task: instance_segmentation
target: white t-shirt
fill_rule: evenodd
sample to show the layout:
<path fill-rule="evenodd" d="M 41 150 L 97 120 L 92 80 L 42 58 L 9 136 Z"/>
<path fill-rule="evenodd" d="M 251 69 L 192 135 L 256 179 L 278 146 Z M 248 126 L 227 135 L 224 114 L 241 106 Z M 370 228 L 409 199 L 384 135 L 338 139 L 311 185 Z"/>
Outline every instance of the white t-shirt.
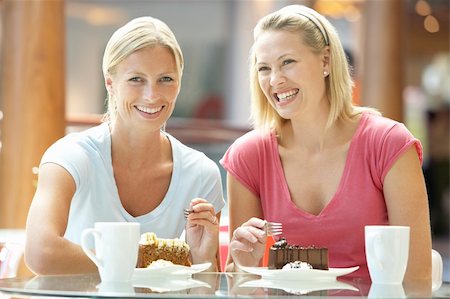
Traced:
<path fill-rule="evenodd" d="M 81 232 L 86 228 L 93 228 L 95 222 L 139 222 L 141 226 L 141 233 L 154 231 L 159 238 L 171 238 L 180 237 L 185 227 L 186 221 L 183 214 L 183 209 L 188 207 L 191 200 L 197 197 L 204 198 L 213 205 L 216 213 L 223 209 L 224 203 L 220 173 L 216 163 L 210 159 L 203 153 L 188 147 L 166 132 L 172 147 L 173 163 L 173 172 L 168 190 L 161 204 L 147 214 L 135 217 L 130 214 L 122 207 L 113 173 L 111 154 L 111 137 L 108 124 L 104 123 L 85 131 L 66 135 L 51 146 L 42 157 L 41 164 L 48 163 L 55 163 L 66 169 L 74 179 L 76 186 L 76 190 L 71 203 L 67 228 L 64 237 L 80 245 Z"/>

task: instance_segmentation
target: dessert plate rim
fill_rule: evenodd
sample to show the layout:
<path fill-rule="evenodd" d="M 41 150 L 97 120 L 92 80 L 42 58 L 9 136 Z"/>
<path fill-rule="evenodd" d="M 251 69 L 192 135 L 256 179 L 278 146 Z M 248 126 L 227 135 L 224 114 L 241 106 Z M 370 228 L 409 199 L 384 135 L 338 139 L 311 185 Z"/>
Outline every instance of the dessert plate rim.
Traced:
<path fill-rule="evenodd" d="M 277 280 L 262 278 L 259 279 L 245 282 L 238 287 L 262 287 L 267 288 L 280 289 L 293 294 L 306 294 L 314 291 L 331 290 L 335 289 L 344 290 L 359 291 L 359 289 L 352 285 L 348 283 L 337 280 L 302 280 L 298 281 L 292 280 Z"/>
<path fill-rule="evenodd" d="M 336 277 L 346 275 L 351 273 L 359 269 L 359 266 L 350 267 L 346 268 L 329 268 L 328 270 L 312 269 L 269 269 L 266 267 L 254 267 L 238 266 L 244 271 L 252 274 L 259 275 L 266 279 L 279 280 L 300 280 L 323 279 L 336 279 Z"/>
<path fill-rule="evenodd" d="M 146 288 L 150 289 L 154 292 L 161 293 L 174 291 L 178 291 L 188 289 L 200 287 L 205 287 L 212 288 L 208 283 L 194 279 L 190 278 L 184 279 L 183 278 L 177 279 L 178 278 L 167 280 L 168 279 L 154 280 L 143 279 L 141 276 L 141 279 L 134 279 L 132 282 L 133 287 Z"/>
<path fill-rule="evenodd" d="M 207 263 L 195 264 L 188 266 L 178 265 L 174 264 L 169 266 L 149 268 L 134 268 L 133 279 L 144 276 L 146 277 L 151 276 L 161 276 L 162 274 L 177 275 L 186 276 L 190 276 L 193 274 L 201 272 L 207 269 L 211 266 L 211 262 L 205 262 Z"/>

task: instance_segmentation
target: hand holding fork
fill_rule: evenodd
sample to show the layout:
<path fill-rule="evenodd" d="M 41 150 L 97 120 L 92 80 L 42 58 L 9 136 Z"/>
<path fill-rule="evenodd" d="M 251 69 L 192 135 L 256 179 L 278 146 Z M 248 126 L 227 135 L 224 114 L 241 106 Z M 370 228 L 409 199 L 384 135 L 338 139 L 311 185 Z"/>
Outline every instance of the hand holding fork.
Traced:
<path fill-rule="evenodd" d="M 183 214 L 186 220 L 185 229 L 185 239 L 191 249 L 191 257 L 194 264 L 210 261 L 212 265 L 209 271 L 217 271 L 221 266 L 217 263 L 216 254 L 219 244 L 219 220 L 215 212 L 213 205 L 206 200 L 201 198 L 196 198 L 191 200 L 189 207 L 183 210 Z"/>
<path fill-rule="evenodd" d="M 251 266 L 258 266 L 264 255 L 268 235 L 269 236 L 276 237 L 281 235 L 283 231 L 283 225 L 280 223 L 267 221 L 259 218 L 253 217 L 234 230 L 232 239 L 229 246 L 235 269 L 236 271 L 240 265 Z"/>

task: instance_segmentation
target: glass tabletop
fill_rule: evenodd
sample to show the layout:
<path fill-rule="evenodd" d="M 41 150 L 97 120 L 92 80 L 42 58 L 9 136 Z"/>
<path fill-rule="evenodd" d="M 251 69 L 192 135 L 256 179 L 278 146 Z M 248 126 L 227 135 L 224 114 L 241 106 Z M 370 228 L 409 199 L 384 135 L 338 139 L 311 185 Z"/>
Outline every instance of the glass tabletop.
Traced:
<path fill-rule="evenodd" d="M 272 298 L 305 295 L 309 297 L 358 297 L 381 298 L 430 297 L 450 297 L 450 283 L 444 283 L 433 292 L 420 289 L 417 285 L 407 286 L 403 285 L 385 286 L 376 286 L 363 279 L 355 278 L 346 279 L 344 278 L 319 280 L 282 280 L 262 278 L 257 275 L 246 273 L 209 273 L 201 272 L 190 277 L 165 275 L 161 277 L 151 277 L 134 280 L 129 283 L 114 283 L 106 284 L 101 282 L 98 274 L 77 275 L 38 276 L 29 278 L 18 278 L 0 279 L 0 294 L 16 294 L 36 296 L 81 297 L 112 298 L 154 298 L 158 297 L 169 298 L 206 298 L 257 297 Z"/>

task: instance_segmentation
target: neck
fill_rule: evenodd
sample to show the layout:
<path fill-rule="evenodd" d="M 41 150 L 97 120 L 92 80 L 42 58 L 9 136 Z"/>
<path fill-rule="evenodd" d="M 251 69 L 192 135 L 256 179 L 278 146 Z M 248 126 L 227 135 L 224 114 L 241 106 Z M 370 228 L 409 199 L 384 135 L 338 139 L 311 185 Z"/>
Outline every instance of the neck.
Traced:
<path fill-rule="evenodd" d="M 329 127 L 327 127 L 328 115 L 315 115 L 311 117 L 305 117 L 300 120 L 292 120 L 286 123 L 282 128 L 283 138 L 278 144 L 286 149 L 301 150 L 308 154 L 319 154 L 326 150 L 332 150 L 348 145 L 351 141 L 358 127 L 360 115 L 350 120 L 344 120 L 338 119 Z"/>
<path fill-rule="evenodd" d="M 111 133 L 111 150 L 112 160 L 114 165 L 123 165 L 130 169 L 136 169 L 153 166 L 158 162 L 161 162 L 167 154 L 167 145 L 170 150 L 170 144 L 165 135 L 158 130 L 150 132 L 146 131 L 144 132 L 114 125 L 110 127 Z"/>
<path fill-rule="evenodd" d="M 332 133 L 336 124 L 334 124 L 329 128 L 327 129 L 328 113 L 324 113 L 319 115 L 317 114 L 303 115 L 302 117 L 295 119 L 291 119 L 290 121 L 286 122 L 282 129 L 283 133 L 283 140 L 282 145 L 286 147 L 298 147 L 306 149 L 308 151 L 315 152 L 322 151 L 327 146 L 328 138 Z"/>

